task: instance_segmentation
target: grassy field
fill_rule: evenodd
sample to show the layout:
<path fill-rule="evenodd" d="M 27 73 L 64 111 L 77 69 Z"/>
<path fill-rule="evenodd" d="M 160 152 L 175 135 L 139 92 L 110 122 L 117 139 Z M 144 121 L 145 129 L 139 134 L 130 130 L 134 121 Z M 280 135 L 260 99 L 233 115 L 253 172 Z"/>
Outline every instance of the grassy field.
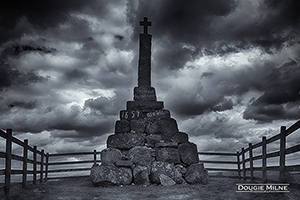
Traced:
<path fill-rule="evenodd" d="M 289 193 L 244 193 L 236 192 L 237 188 L 236 183 L 246 183 L 242 180 L 231 178 L 221 178 L 212 177 L 207 185 L 187 185 L 163 186 L 158 186 L 152 185 L 148 187 L 136 186 L 132 185 L 126 186 L 100 187 L 94 187 L 91 183 L 88 177 L 82 177 L 80 178 L 68 178 L 55 181 L 50 181 L 40 184 L 29 184 L 26 189 L 22 189 L 21 184 L 14 184 L 11 189 L 11 199 L 14 200 L 107 200 L 151 200 L 155 199 L 172 200 L 178 200 L 182 199 L 193 200 L 201 199 L 206 200 L 232 200 L 236 199 L 241 200 L 257 200 L 261 199 L 266 200 L 296 200 L 300 199 L 300 188 L 289 187 Z M 4 199 L 3 188 L 0 193 L 0 200 Z"/>

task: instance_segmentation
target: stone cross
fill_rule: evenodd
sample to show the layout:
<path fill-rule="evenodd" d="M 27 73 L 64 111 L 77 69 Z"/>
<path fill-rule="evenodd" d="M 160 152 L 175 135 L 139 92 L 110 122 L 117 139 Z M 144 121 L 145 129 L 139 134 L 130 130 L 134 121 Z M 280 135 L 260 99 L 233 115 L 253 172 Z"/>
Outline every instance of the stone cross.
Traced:
<path fill-rule="evenodd" d="M 149 22 L 147 17 L 144 17 L 144 21 L 142 21 L 140 22 L 140 26 L 144 26 L 144 34 L 148 34 L 148 26 L 151 26 L 152 24 L 150 21 Z"/>
<path fill-rule="evenodd" d="M 144 21 L 141 21 L 139 25 L 144 26 L 144 33 L 139 35 L 140 39 L 139 53 L 138 78 L 138 87 L 151 87 L 151 45 L 152 35 L 148 34 L 148 26 L 152 26 L 150 20 L 149 22 L 147 17 L 144 17 Z"/>

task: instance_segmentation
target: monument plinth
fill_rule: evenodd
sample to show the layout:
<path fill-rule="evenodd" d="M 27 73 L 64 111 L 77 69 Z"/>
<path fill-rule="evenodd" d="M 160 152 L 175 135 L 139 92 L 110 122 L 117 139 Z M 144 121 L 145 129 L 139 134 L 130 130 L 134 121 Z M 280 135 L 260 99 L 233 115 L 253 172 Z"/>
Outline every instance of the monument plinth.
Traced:
<path fill-rule="evenodd" d="M 119 185 L 132 183 L 140 185 L 160 184 L 165 185 L 169 185 L 185 183 L 193 184 L 198 183 L 206 184 L 208 181 L 208 174 L 203 165 L 199 160 L 196 144 L 189 142 L 187 134 L 179 131 L 176 120 L 172 118 L 169 110 L 164 109 L 164 103 L 157 100 L 155 88 L 151 86 L 151 43 L 152 37 L 148 32 L 148 26 L 152 26 L 146 17 L 139 24 L 144 27 L 144 33 L 139 35 L 140 42 L 139 46 L 138 77 L 138 86 L 133 89 L 134 96 L 133 101 L 127 101 L 126 110 L 120 110 L 120 119 L 115 122 L 115 134 L 110 135 L 107 140 L 107 148 L 101 152 L 101 165 L 93 165 L 91 172 L 91 181 L 95 186 L 111 184 Z"/>

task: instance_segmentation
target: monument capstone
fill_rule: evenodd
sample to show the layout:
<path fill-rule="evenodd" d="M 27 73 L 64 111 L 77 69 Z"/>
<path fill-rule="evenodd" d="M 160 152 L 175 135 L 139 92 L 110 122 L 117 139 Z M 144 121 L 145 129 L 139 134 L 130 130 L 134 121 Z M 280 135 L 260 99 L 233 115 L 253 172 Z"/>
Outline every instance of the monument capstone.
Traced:
<path fill-rule="evenodd" d="M 107 140 L 107 148 L 101 152 L 101 165 L 97 164 L 92 166 L 90 177 L 92 183 L 96 186 L 119 185 L 134 184 L 147 186 L 151 184 L 171 185 L 188 183 L 193 184 L 199 183 L 206 184 L 209 178 L 207 171 L 199 160 L 197 149 L 197 145 L 189 141 L 188 134 L 178 130 L 178 126 L 176 120 L 172 118 L 169 110 L 164 109 L 164 103 L 161 101 L 157 101 L 155 88 L 151 86 L 151 45 L 152 35 L 148 34 L 148 27 L 152 25 L 146 16 L 139 24 L 144 27 L 144 32 L 139 35 L 139 50 L 138 73 L 138 86 L 133 89 L 134 97 L 133 101 L 127 101 L 126 110 L 120 110 L 120 119 L 115 122 L 115 133 L 109 136 Z"/>

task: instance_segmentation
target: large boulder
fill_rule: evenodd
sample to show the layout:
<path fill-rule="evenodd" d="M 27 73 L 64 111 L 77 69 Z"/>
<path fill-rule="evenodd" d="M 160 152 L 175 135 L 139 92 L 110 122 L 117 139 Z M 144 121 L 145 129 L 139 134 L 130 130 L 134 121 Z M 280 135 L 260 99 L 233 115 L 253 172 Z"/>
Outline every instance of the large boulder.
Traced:
<path fill-rule="evenodd" d="M 197 150 L 197 145 L 193 143 L 189 142 L 185 143 L 183 143 L 178 146 L 178 148 L 181 160 L 183 163 L 188 165 L 193 163 L 197 163 L 199 162 L 199 158 Z"/>
<path fill-rule="evenodd" d="M 206 169 L 204 167 L 202 163 L 198 163 L 200 164 L 192 164 L 188 167 L 186 172 L 184 176 L 185 180 L 189 183 L 192 184 L 196 184 L 198 183 L 203 184 L 207 184 L 209 179 L 208 173 Z"/>
<path fill-rule="evenodd" d="M 188 134 L 183 132 L 179 132 L 175 134 L 171 139 L 171 140 L 176 142 L 179 143 L 179 144 L 188 142 Z"/>
<path fill-rule="evenodd" d="M 156 160 L 159 161 L 171 163 L 175 163 L 176 164 L 180 163 L 180 158 L 179 153 L 177 148 L 171 147 L 158 147 L 160 148 L 155 148 L 155 150 Z"/>
<path fill-rule="evenodd" d="M 160 174 L 159 176 L 160 182 L 162 186 L 172 186 L 176 184 L 176 183 L 173 179 L 168 176 L 164 174 Z"/>
<path fill-rule="evenodd" d="M 92 167 L 90 176 L 92 184 L 96 186 L 101 186 L 120 185 L 128 185 L 132 183 L 132 172 L 130 168 L 117 167 L 113 165 L 99 165 L 97 164 Z"/>
<path fill-rule="evenodd" d="M 145 166 L 137 165 L 132 169 L 133 173 L 133 178 L 134 184 L 139 185 L 148 186 L 150 185 L 150 181 L 149 177 L 150 173 L 150 166 Z"/>
<path fill-rule="evenodd" d="M 162 135 L 162 139 L 168 140 L 178 132 L 178 128 L 176 120 L 172 118 L 159 118 L 161 119 L 157 119 L 150 122 L 149 123 L 146 128 L 146 132 L 148 135 L 151 134 L 158 134 Z"/>
<path fill-rule="evenodd" d="M 115 132 L 116 134 L 121 133 L 126 133 L 130 132 L 130 125 L 128 121 L 126 120 L 118 120 L 117 122 L 116 120 L 115 127 Z"/>
<path fill-rule="evenodd" d="M 111 165 L 115 164 L 118 160 L 121 160 L 122 156 L 122 154 L 120 150 L 113 148 L 107 148 L 103 150 L 102 150 L 100 155 L 101 157 L 101 163 L 104 165 Z"/>
<path fill-rule="evenodd" d="M 131 120 L 130 123 L 131 132 L 134 133 L 141 133 L 145 132 L 146 124 L 146 120 L 142 119 L 137 119 L 139 120 Z"/>
<path fill-rule="evenodd" d="M 126 133 L 122 134 L 118 134 L 110 135 L 107 140 L 107 147 L 110 148 L 125 149 L 129 149 L 136 146 L 143 146 L 145 142 L 145 138 L 144 134 L 136 133 L 135 134 L 129 133 Z"/>
<path fill-rule="evenodd" d="M 137 146 L 132 148 L 128 151 L 127 157 L 128 156 L 130 158 L 132 163 L 138 165 L 147 166 L 151 164 L 152 160 L 151 148 L 146 147 L 142 146 Z"/>
<path fill-rule="evenodd" d="M 152 163 L 150 175 L 150 181 L 153 183 L 160 184 L 160 178 L 159 178 L 161 174 L 163 174 L 169 177 L 174 180 L 175 176 L 175 169 L 176 171 L 174 164 L 170 163 L 163 162 L 159 161 L 156 161 L 152 162 Z"/>
<path fill-rule="evenodd" d="M 155 147 L 155 144 L 161 141 L 162 139 L 161 135 L 157 134 L 149 134 L 151 135 L 147 135 L 145 139 L 146 141 L 146 145 L 150 147 Z"/>

